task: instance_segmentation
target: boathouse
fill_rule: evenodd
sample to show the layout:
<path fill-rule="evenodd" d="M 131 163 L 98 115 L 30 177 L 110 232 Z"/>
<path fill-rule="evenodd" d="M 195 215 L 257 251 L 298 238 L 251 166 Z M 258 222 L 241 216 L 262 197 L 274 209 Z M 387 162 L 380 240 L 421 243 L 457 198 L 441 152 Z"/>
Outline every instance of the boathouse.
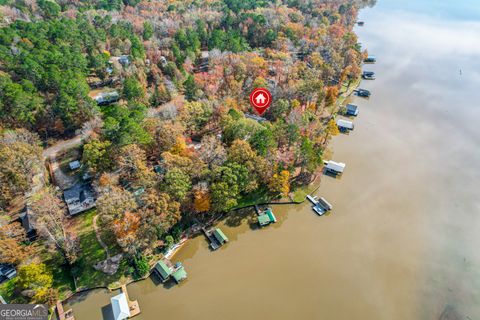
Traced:
<path fill-rule="evenodd" d="M 354 130 L 354 126 L 353 122 L 346 120 L 342 119 L 338 119 L 337 121 L 337 125 L 340 131 Z"/>
<path fill-rule="evenodd" d="M 222 231 L 221 229 L 217 228 L 213 231 L 213 234 L 216 239 L 221 245 L 227 242 L 228 242 L 228 238 L 226 236 Z"/>
<path fill-rule="evenodd" d="M 260 226 L 265 226 L 271 224 L 269 223 L 274 223 L 277 221 L 275 216 L 271 208 L 266 208 L 268 209 L 258 215 L 258 222 Z"/>
<path fill-rule="evenodd" d="M 370 56 L 369 56 L 363 61 L 366 63 L 375 63 L 376 61 L 376 57 L 372 55 Z"/>
<path fill-rule="evenodd" d="M 176 269 L 172 274 L 173 279 L 177 282 L 175 283 L 179 283 L 182 281 L 187 278 L 187 274 L 185 270 L 185 269 L 181 263 L 177 263 L 176 265 Z"/>
<path fill-rule="evenodd" d="M 170 276 L 172 273 L 171 269 L 162 261 L 160 259 L 155 266 L 154 270 L 157 275 L 161 280 L 163 282 L 167 281 Z"/>
<path fill-rule="evenodd" d="M 130 310 L 127 299 L 124 293 L 123 293 L 111 298 L 111 303 L 113 312 L 113 316 L 115 320 L 121 320 L 128 319 L 130 316 Z"/>
<path fill-rule="evenodd" d="M 328 161 L 325 166 L 325 170 L 330 173 L 336 174 L 340 174 L 344 172 L 345 166 L 346 166 L 345 163 L 338 162 L 332 161 Z"/>
<path fill-rule="evenodd" d="M 371 94 L 369 90 L 363 89 L 358 89 L 357 91 L 357 95 L 361 97 L 368 97 L 366 98 L 370 97 Z"/>
<path fill-rule="evenodd" d="M 346 109 L 346 115 L 355 116 L 357 116 L 359 112 L 358 107 L 357 105 L 351 104 L 347 104 Z"/>
<path fill-rule="evenodd" d="M 375 73 L 372 71 L 363 71 L 362 76 L 363 79 L 370 80 L 375 80 Z"/>

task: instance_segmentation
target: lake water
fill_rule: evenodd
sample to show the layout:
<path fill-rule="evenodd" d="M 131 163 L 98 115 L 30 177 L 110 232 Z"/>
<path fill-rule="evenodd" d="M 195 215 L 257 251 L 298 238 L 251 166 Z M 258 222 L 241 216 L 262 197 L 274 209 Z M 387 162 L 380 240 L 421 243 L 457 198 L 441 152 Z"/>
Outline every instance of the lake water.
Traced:
<path fill-rule="evenodd" d="M 360 109 L 352 134 L 335 136 L 330 146 L 334 160 L 347 163 L 346 171 L 340 180 L 324 176 L 318 193 L 335 205 L 331 215 L 316 217 L 308 203 L 297 206 L 273 206 L 279 222 L 262 230 L 250 226 L 252 216 L 236 214 L 222 228 L 231 241 L 217 252 L 211 252 L 204 237 L 198 237 L 188 242 L 173 260 L 183 262 L 189 275 L 188 281 L 169 289 L 150 280 L 128 286 L 130 297 L 139 301 L 142 312 L 136 319 L 440 319 L 480 319 L 480 62 L 480 7 L 477 1 L 399 1 L 379 0 L 375 7 L 362 10 L 359 17 L 366 25 L 356 29 L 360 40 L 378 59 L 377 64 L 363 67 L 377 73 L 377 81 L 363 81 L 361 86 L 372 91 L 371 99 L 352 98 Z M 109 312 L 109 294 L 98 291 L 71 303 L 77 320 L 103 319 Z"/>

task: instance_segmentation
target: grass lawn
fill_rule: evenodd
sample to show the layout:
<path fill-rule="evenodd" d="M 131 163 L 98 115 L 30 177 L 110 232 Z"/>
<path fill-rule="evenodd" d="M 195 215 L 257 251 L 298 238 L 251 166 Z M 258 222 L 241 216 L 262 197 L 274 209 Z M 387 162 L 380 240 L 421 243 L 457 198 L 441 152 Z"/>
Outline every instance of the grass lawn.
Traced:
<path fill-rule="evenodd" d="M 79 258 L 74 266 L 73 274 L 75 275 L 76 284 L 78 289 L 83 288 L 89 288 L 93 287 L 114 285 L 125 282 L 127 278 L 125 275 L 128 268 L 128 265 L 125 259 L 123 259 L 116 274 L 110 276 L 100 271 L 94 270 L 93 265 L 98 262 L 106 259 L 106 253 L 97 240 L 95 232 L 93 228 L 93 219 L 96 214 L 96 210 L 92 209 L 75 217 L 75 228 L 80 240 L 80 244 L 81 252 Z M 113 255 L 118 254 L 120 250 L 116 245 L 109 248 L 110 254 Z M 109 241 L 103 240 L 110 245 Z"/>
<path fill-rule="evenodd" d="M 52 253 L 48 253 L 42 254 L 42 261 L 46 266 L 48 271 L 52 272 L 53 278 L 53 286 L 58 289 L 60 298 L 64 298 L 70 294 L 70 293 L 75 291 L 75 286 L 70 268 L 66 265 L 64 259 L 59 252 Z"/>
<path fill-rule="evenodd" d="M 307 186 L 297 187 L 293 194 L 292 199 L 293 202 L 300 203 L 304 201 L 305 201 L 306 197 L 309 193 L 309 186 Z"/>
<path fill-rule="evenodd" d="M 232 209 L 236 209 L 254 205 L 257 204 L 270 202 L 273 199 L 268 195 L 268 190 L 265 188 L 253 193 L 252 193 L 238 200 L 237 206 Z"/>

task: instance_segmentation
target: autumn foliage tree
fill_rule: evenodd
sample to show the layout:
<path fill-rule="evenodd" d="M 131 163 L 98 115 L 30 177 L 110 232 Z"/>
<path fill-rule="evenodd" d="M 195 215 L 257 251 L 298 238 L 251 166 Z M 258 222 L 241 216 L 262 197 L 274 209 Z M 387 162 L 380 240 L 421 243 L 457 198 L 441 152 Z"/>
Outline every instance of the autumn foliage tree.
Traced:
<path fill-rule="evenodd" d="M 57 299 L 57 291 L 52 288 L 53 284 L 53 277 L 50 271 L 48 270 L 46 265 L 42 263 L 38 264 L 33 262 L 32 264 L 24 265 L 19 268 L 17 274 L 18 274 L 15 285 L 21 292 L 24 297 L 28 297 L 31 303 L 48 303 L 50 304 Z"/>
<path fill-rule="evenodd" d="M 26 240 L 26 235 L 25 231 L 22 227 L 18 222 L 13 223 L 9 223 L 0 221 L 0 258 L 0 263 L 18 264 L 25 259 L 28 255 L 32 253 L 32 247 L 23 244 Z M 1 225 L 3 223 L 5 225 Z"/>
<path fill-rule="evenodd" d="M 269 182 L 269 189 L 273 194 L 277 194 L 283 196 L 288 196 L 288 195 L 290 191 L 290 175 L 289 171 L 285 170 L 283 170 L 278 173 L 273 174 L 272 178 Z"/>
<path fill-rule="evenodd" d="M 210 210 L 211 206 L 211 199 L 210 194 L 207 188 L 199 186 L 199 187 L 195 188 L 194 193 L 194 209 L 198 212 L 206 212 Z"/>
<path fill-rule="evenodd" d="M 38 174 L 43 174 L 43 159 L 39 145 L 39 140 L 37 135 L 22 129 L 13 131 L 6 131 L 0 135 L 0 208 L 8 206 L 15 197 L 22 196 L 29 191 L 32 187 L 34 177 Z"/>
<path fill-rule="evenodd" d="M 339 92 L 337 87 L 333 86 L 329 87 L 327 87 L 326 92 L 326 98 L 325 102 L 327 106 L 332 106 L 337 100 L 338 94 Z"/>

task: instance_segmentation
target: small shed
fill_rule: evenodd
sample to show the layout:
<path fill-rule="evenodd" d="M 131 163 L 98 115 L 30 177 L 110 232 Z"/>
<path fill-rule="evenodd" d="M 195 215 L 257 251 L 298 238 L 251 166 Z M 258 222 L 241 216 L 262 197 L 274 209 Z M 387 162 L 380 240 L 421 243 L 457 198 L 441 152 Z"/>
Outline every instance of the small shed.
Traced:
<path fill-rule="evenodd" d="M 172 273 L 172 270 L 161 260 L 157 262 L 157 263 L 155 266 L 155 271 L 162 281 L 163 282 L 165 282 L 169 278 Z"/>
<path fill-rule="evenodd" d="M 69 165 L 70 170 L 74 170 L 79 169 L 81 165 L 79 161 L 77 160 L 70 162 Z"/>
<path fill-rule="evenodd" d="M 226 235 L 223 233 L 221 229 L 217 228 L 216 228 L 213 233 L 216 239 L 220 244 L 224 244 L 224 243 L 229 241 Z"/>
<path fill-rule="evenodd" d="M 338 119 L 337 121 L 337 125 L 341 131 L 352 130 L 354 129 L 354 125 L 353 122 L 346 120 L 342 119 Z"/>
<path fill-rule="evenodd" d="M 176 270 L 172 273 L 172 276 L 177 283 L 179 283 L 185 279 L 187 278 L 187 274 L 184 267 L 180 264 Z"/>
<path fill-rule="evenodd" d="M 325 169 L 329 172 L 337 174 L 339 174 L 343 173 L 344 170 L 346 165 L 344 163 L 332 161 L 328 161 L 326 164 Z"/>
<path fill-rule="evenodd" d="M 130 311 L 127 299 L 124 293 L 123 293 L 111 298 L 111 303 L 113 312 L 113 316 L 115 320 L 121 320 L 128 319 L 130 316 Z"/>
<path fill-rule="evenodd" d="M 357 105 L 351 104 L 347 104 L 346 109 L 346 114 L 349 115 L 353 116 L 357 116 L 359 112 L 358 107 Z"/>

